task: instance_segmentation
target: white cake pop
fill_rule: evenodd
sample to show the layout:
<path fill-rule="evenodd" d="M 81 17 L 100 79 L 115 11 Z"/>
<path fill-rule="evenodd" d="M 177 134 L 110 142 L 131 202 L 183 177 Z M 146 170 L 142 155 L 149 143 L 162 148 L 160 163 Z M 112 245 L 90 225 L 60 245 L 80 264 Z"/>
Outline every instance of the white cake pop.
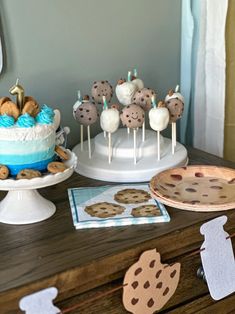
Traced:
<path fill-rule="evenodd" d="M 120 79 L 117 84 L 115 91 L 116 91 L 116 95 L 118 99 L 121 104 L 126 106 L 131 104 L 132 103 L 132 99 L 137 89 L 137 85 L 132 82 L 131 79 L 131 72 L 128 72 L 128 81 L 127 81 L 124 79 Z"/>
<path fill-rule="evenodd" d="M 158 153 L 158 160 L 160 160 L 160 132 L 165 129 L 167 128 L 169 122 L 170 116 L 169 111 L 165 106 L 165 105 L 161 100 L 158 104 L 158 108 L 156 105 L 155 101 L 155 97 L 152 97 L 152 103 L 153 107 L 149 112 L 149 119 L 150 125 L 153 130 L 157 131 L 158 145 L 157 149 Z"/>
<path fill-rule="evenodd" d="M 170 117 L 169 115 L 169 111 L 166 107 L 164 103 L 161 100 L 158 104 L 158 107 L 156 107 L 156 104 L 149 112 L 149 122 L 152 129 L 156 131 L 162 131 L 167 128 L 169 121 Z"/>
<path fill-rule="evenodd" d="M 117 109 L 113 108 L 108 108 L 108 107 L 105 100 L 104 103 L 104 109 L 101 114 L 100 117 L 100 123 L 102 130 L 108 132 L 113 133 L 117 130 L 119 126 L 120 118 L 119 112 Z"/>
<path fill-rule="evenodd" d="M 140 79 L 138 78 L 137 69 L 134 69 L 134 73 L 131 80 L 132 80 L 132 84 L 133 83 L 137 86 L 137 90 L 142 90 L 144 87 L 144 82 Z"/>
<path fill-rule="evenodd" d="M 177 85 L 175 89 L 175 91 L 172 89 L 169 90 L 168 93 L 165 98 L 165 102 L 166 102 L 171 99 L 178 99 L 182 101 L 182 103 L 184 103 L 184 99 L 183 95 L 179 92 L 179 85 Z"/>
<path fill-rule="evenodd" d="M 104 95 L 103 97 L 103 105 L 104 103 L 103 109 L 104 109 L 101 114 L 100 119 L 101 128 L 102 128 L 104 132 L 108 132 L 108 159 L 109 163 L 111 163 L 112 155 L 112 149 L 111 134 L 115 132 L 118 128 L 119 127 L 120 117 L 119 112 L 117 109 L 113 108 L 108 108 L 107 100 L 106 99 Z"/>

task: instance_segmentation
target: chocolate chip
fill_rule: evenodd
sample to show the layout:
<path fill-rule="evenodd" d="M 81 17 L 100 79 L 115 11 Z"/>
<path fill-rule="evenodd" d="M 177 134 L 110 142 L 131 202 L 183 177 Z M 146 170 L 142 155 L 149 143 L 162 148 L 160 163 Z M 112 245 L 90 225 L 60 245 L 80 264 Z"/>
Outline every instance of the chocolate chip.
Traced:
<path fill-rule="evenodd" d="M 132 305 L 136 305 L 138 303 L 139 299 L 135 298 L 134 297 L 131 301 Z"/>
<path fill-rule="evenodd" d="M 98 94 L 98 98 L 99 97 L 102 95 Z"/>
<path fill-rule="evenodd" d="M 204 177 L 204 174 L 200 172 L 196 172 L 195 175 L 195 177 Z"/>
<path fill-rule="evenodd" d="M 170 275 L 171 279 L 172 277 L 173 279 L 176 274 L 176 270 L 174 270 Z"/>
<path fill-rule="evenodd" d="M 161 283 L 160 281 L 156 286 L 157 289 L 161 289 L 163 285 L 162 281 Z"/>
<path fill-rule="evenodd" d="M 165 184 L 166 186 L 174 188 L 176 186 L 174 184 L 166 183 Z"/>
<path fill-rule="evenodd" d="M 91 121 L 91 118 L 87 119 L 90 121 Z"/>
<path fill-rule="evenodd" d="M 146 281 L 143 287 L 146 289 L 147 289 L 151 286 L 150 285 L 149 281 Z"/>
<path fill-rule="evenodd" d="M 85 116 L 82 115 L 79 117 L 83 118 Z"/>
<path fill-rule="evenodd" d="M 129 123 L 131 123 L 131 120 L 128 120 Z"/>
<path fill-rule="evenodd" d="M 211 182 L 218 182 L 219 180 L 215 178 L 213 179 L 208 180 Z"/>
<path fill-rule="evenodd" d="M 136 268 L 135 274 L 134 272 L 135 276 L 136 276 L 142 272 L 142 268 L 138 268 L 137 270 Z"/>
<path fill-rule="evenodd" d="M 159 270 L 156 274 L 155 278 L 156 276 L 157 280 L 159 278 L 161 273 L 162 273 L 162 270 Z"/>
<path fill-rule="evenodd" d="M 132 283 L 132 286 L 135 290 L 138 286 L 138 283 L 139 282 L 135 281 Z"/>
<path fill-rule="evenodd" d="M 126 115 L 127 118 L 129 118 L 129 115 Z"/>
<path fill-rule="evenodd" d="M 147 305 L 150 309 L 154 304 L 154 300 L 152 298 L 148 301 Z"/>
<path fill-rule="evenodd" d="M 164 291 L 163 294 L 163 296 L 166 296 L 168 294 L 169 290 L 168 286 Z"/>
<path fill-rule="evenodd" d="M 141 98 L 142 103 L 144 100 L 144 98 Z"/>
<path fill-rule="evenodd" d="M 191 188 L 186 188 L 185 191 L 192 193 L 197 192 L 195 189 Z"/>
<path fill-rule="evenodd" d="M 138 122 L 141 122 L 141 119 L 138 119 Z"/>
<path fill-rule="evenodd" d="M 149 265 L 150 268 L 154 268 L 155 264 L 156 261 L 154 260 L 152 260 Z"/>
<path fill-rule="evenodd" d="M 95 85 L 94 88 L 95 90 L 97 87 L 97 85 Z"/>
<path fill-rule="evenodd" d="M 211 189 L 219 190 L 224 189 L 220 186 L 210 186 Z"/>

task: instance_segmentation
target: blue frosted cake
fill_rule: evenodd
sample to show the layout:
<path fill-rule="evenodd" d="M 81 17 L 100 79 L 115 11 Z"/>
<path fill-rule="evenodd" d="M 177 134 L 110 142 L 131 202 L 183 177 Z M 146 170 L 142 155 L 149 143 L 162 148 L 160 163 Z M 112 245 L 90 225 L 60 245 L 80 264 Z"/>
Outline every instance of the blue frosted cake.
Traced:
<path fill-rule="evenodd" d="M 25 169 L 34 169 L 42 172 L 46 170 L 48 163 L 54 160 L 55 156 L 55 151 L 54 153 L 56 137 L 55 132 L 58 125 L 55 121 L 56 119 L 54 111 L 49 107 L 45 105 L 32 114 L 30 111 L 26 112 L 22 110 L 16 117 L 8 110 L 1 110 L 3 107 L 0 103 L 0 164 L 8 167 L 10 174 L 14 176 L 17 175 L 20 170 Z"/>

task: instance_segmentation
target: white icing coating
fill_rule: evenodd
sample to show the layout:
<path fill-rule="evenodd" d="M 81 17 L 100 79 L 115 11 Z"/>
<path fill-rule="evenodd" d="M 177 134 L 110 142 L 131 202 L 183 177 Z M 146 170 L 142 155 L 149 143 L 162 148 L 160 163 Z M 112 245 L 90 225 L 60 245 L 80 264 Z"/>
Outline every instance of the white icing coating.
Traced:
<path fill-rule="evenodd" d="M 152 108 L 149 112 L 149 122 L 152 129 L 156 131 L 161 131 L 167 128 L 169 121 L 169 113 L 168 109 L 163 107 L 159 108 L 155 107 L 157 108 Z"/>
<path fill-rule="evenodd" d="M 116 86 L 116 95 L 120 103 L 126 106 L 126 105 L 130 105 L 132 103 L 132 99 L 137 89 L 137 86 L 132 82 L 125 82 L 121 84 Z"/>
<path fill-rule="evenodd" d="M 144 83 L 141 79 L 137 78 L 133 80 L 132 79 L 132 83 L 133 83 L 137 86 L 137 90 L 142 90 L 144 87 Z"/>
<path fill-rule="evenodd" d="M 76 118 L 75 114 L 78 107 L 82 104 L 82 100 L 77 100 L 75 104 L 73 106 L 73 116 L 75 120 Z"/>
<path fill-rule="evenodd" d="M 168 100 L 177 98 L 183 102 L 184 104 L 184 98 L 182 94 L 178 92 L 175 92 L 170 96 L 168 93 L 165 98 L 165 102 L 169 101 Z"/>
<path fill-rule="evenodd" d="M 112 133 L 116 131 L 117 130 L 119 126 L 120 118 L 119 112 L 117 109 L 113 108 L 109 109 L 107 109 L 102 111 L 100 118 L 100 121 L 101 127 L 104 131 Z"/>
<path fill-rule="evenodd" d="M 54 133 L 55 131 L 55 123 L 48 125 L 40 125 L 38 124 L 33 127 L 27 128 L 23 128 L 16 126 L 15 126 L 8 128 L 0 128 L 0 140 L 3 141 L 25 141 L 36 140 L 41 139 L 47 137 L 50 133 Z"/>

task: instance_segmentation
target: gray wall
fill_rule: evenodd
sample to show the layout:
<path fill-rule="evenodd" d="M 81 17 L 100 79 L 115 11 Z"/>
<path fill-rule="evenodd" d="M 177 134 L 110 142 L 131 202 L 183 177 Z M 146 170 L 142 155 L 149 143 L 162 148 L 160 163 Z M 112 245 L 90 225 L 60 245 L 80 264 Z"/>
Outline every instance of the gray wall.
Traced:
<path fill-rule="evenodd" d="M 71 131 L 69 143 L 71 147 L 79 141 L 79 128 L 72 116 L 72 106 L 76 100 L 76 89 L 81 89 L 82 93 L 89 93 L 94 80 L 108 79 L 113 86 L 120 77 L 126 76 L 128 70 L 137 67 L 141 78 L 145 81 L 145 85 L 156 89 L 159 93 L 159 99 L 164 96 L 169 87 L 173 87 L 179 82 L 180 58 L 180 0 L 53 0 L 2 0 L 0 4 L 1 32 L 3 43 L 5 64 L 3 72 L 0 77 L 0 97 L 8 94 L 8 90 L 18 76 L 25 89 L 27 95 L 33 95 L 41 104 L 45 103 L 60 109 L 62 113 L 62 125 L 70 125 Z M 92 129 L 92 135 L 100 131 L 98 122 Z"/>

